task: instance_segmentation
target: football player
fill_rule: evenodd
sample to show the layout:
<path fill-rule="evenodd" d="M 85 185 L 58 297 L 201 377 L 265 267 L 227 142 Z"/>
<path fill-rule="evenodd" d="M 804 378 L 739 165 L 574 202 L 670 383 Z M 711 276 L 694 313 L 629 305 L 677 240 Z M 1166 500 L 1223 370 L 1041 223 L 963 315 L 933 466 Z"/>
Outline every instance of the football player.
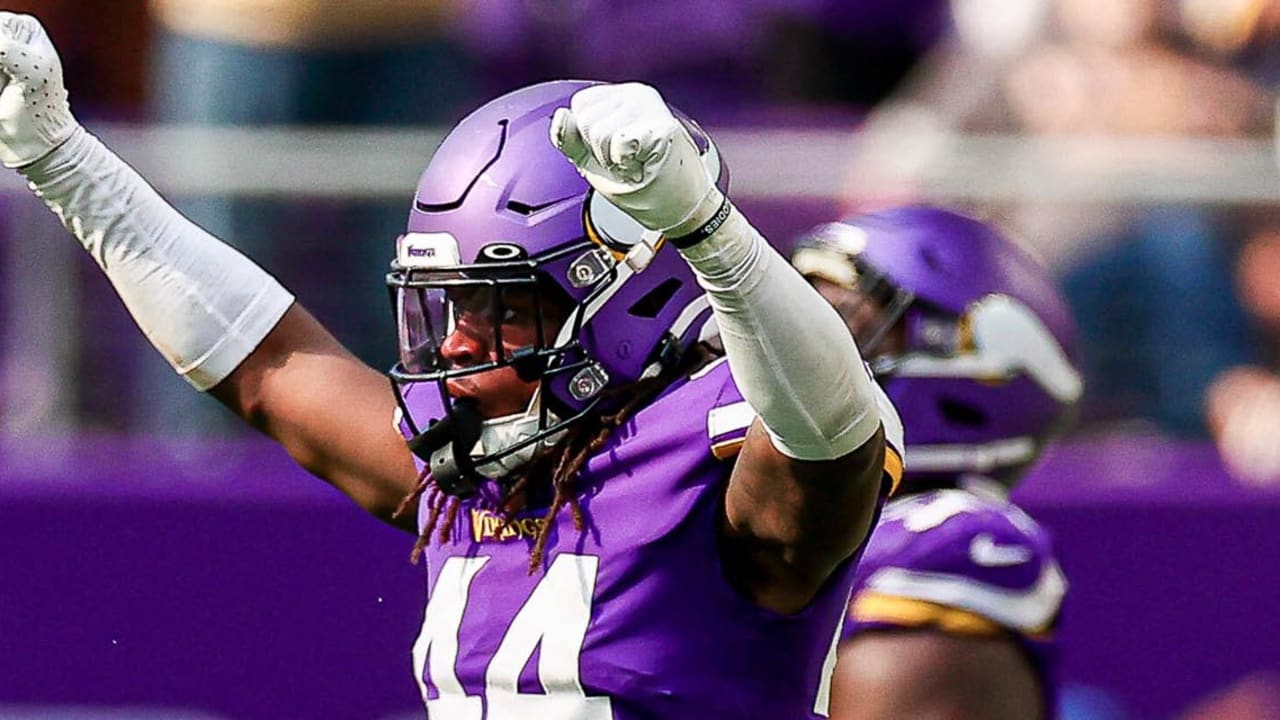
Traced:
<path fill-rule="evenodd" d="M 861 561 L 839 652 L 831 716 L 840 720 L 937 717 L 1027 720 L 1051 716 L 1054 703 L 1053 634 L 1066 585 L 1046 531 L 1008 499 L 1009 490 L 1068 418 L 1083 389 L 1072 355 L 1074 327 L 1067 308 L 1046 269 L 989 225 L 944 209 L 906 206 L 820 226 L 798 242 L 791 261 L 843 315 L 865 358 L 899 410 L 907 433 L 910 464 L 898 495 L 887 506 Z"/>
<path fill-rule="evenodd" d="M 826 716 L 838 631 L 852 586 L 856 554 L 901 468 L 896 415 L 862 364 L 839 317 L 726 199 L 727 172 L 711 139 L 648 86 L 553 82 L 522 88 L 482 106 L 451 130 L 421 176 L 387 281 L 399 329 L 399 360 L 389 378 L 352 357 L 273 277 L 175 212 L 146 182 L 75 121 L 69 109 L 56 52 L 35 18 L 0 12 L 0 161 L 22 174 L 104 270 L 146 336 L 182 376 L 279 442 L 299 464 L 343 491 L 365 510 L 418 535 L 430 592 L 412 655 L 420 691 L 431 718 L 797 718 Z M 726 358 L 711 358 L 702 342 L 716 319 Z"/>

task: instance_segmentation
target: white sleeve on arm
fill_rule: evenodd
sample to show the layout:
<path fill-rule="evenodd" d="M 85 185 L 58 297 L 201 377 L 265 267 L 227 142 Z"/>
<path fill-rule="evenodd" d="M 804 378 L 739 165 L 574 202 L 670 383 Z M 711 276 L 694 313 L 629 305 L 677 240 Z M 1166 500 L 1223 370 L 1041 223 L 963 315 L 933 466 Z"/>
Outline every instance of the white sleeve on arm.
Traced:
<path fill-rule="evenodd" d="M 183 217 L 135 171 L 89 133 L 80 127 L 67 141 L 39 161 L 20 169 L 37 196 L 58 216 L 102 268 L 142 331 L 181 376 L 202 392 L 221 382 L 257 347 L 291 305 L 294 297 L 265 270 Z"/>
<path fill-rule="evenodd" d="M 727 217 L 708 237 L 681 251 L 694 270 L 702 287 L 707 291 L 734 379 L 743 395 L 761 419 L 778 451 L 802 461 L 833 459 L 853 451 L 867 441 L 881 425 L 876 386 L 864 368 L 856 344 L 838 314 L 776 250 L 772 248 L 739 211 L 726 203 Z"/>

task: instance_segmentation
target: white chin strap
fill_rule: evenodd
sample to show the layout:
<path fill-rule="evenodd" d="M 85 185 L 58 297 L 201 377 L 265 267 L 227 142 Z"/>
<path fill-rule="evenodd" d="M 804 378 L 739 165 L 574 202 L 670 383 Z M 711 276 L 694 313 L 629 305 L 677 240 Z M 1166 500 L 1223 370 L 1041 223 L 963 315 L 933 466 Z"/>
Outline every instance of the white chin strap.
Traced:
<path fill-rule="evenodd" d="M 541 390 L 534 394 L 526 411 L 487 420 L 483 424 L 480 437 L 472 451 L 472 457 L 477 458 L 500 451 L 532 437 L 541 429 L 539 419 L 541 412 Z M 486 477 L 497 479 L 502 478 L 526 464 L 540 451 L 555 444 L 563 437 L 565 431 L 560 431 L 516 451 L 490 462 L 477 466 L 476 470 Z M 548 423 L 553 425 L 561 421 L 555 413 L 547 411 Z"/>

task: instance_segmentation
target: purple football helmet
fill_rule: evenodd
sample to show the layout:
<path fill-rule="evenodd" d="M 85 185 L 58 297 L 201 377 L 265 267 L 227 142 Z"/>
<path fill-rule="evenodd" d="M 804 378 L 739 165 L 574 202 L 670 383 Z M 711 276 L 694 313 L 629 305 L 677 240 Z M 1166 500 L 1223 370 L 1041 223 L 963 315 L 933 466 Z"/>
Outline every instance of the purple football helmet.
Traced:
<path fill-rule="evenodd" d="M 792 255 L 793 265 L 822 288 L 848 321 L 863 354 L 899 411 L 905 429 L 907 465 L 904 481 L 909 489 L 953 484 L 966 474 L 983 475 L 1011 485 L 1035 458 L 1047 439 L 1069 419 L 1084 387 L 1074 360 L 1074 324 L 1068 309 L 1047 269 L 991 226 L 948 210 L 926 207 L 906 207 L 853 217 L 816 228 L 799 241 Z"/>
<path fill-rule="evenodd" d="M 550 117 L 579 90 L 594 84 L 586 81 L 555 81 L 522 88 L 487 103 L 462 120 L 442 142 L 419 181 L 405 234 L 397 239 L 397 254 L 388 278 L 397 319 L 400 359 L 391 373 L 401 395 L 402 427 L 416 453 L 425 460 L 440 440 L 423 441 L 433 423 L 476 427 L 476 420 L 460 421 L 459 404 L 447 394 L 446 380 L 510 365 L 527 381 L 539 380 L 538 391 L 526 414 L 483 420 L 484 430 L 465 434 L 454 459 L 488 477 L 500 477 L 523 462 L 539 444 L 551 444 L 568 423 L 620 406 L 627 387 L 672 365 L 699 339 L 710 314 L 709 304 L 687 264 L 659 233 L 647 230 L 597 193 L 549 140 Z M 495 362 L 452 368 L 439 352 L 462 302 L 482 302 L 495 319 L 505 316 L 504 297 L 515 291 L 570 311 L 557 337 L 503 354 Z M 728 178 L 714 144 L 692 120 L 673 110 L 700 149 L 709 175 L 724 189 Z M 494 322 L 493 347 L 502 348 L 501 322 Z"/>

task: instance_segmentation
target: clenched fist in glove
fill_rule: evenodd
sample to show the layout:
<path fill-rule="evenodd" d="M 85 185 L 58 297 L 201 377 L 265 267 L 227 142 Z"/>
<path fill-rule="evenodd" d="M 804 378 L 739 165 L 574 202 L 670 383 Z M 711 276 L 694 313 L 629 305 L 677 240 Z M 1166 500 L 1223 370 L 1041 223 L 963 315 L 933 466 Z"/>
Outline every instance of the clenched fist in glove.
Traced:
<path fill-rule="evenodd" d="M 699 228 L 720 209 L 723 197 L 702 161 L 694 141 L 654 88 L 638 83 L 593 86 L 575 93 L 569 107 L 556 110 L 550 128 L 551 141 L 573 162 L 592 187 L 646 227 L 677 238 Z"/>
<path fill-rule="evenodd" d="M 0 163 L 11 168 L 23 167 L 39 160 L 68 139 L 78 126 L 70 111 L 60 60 L 45 30 L 33 16 L 0 11 Z"/>

